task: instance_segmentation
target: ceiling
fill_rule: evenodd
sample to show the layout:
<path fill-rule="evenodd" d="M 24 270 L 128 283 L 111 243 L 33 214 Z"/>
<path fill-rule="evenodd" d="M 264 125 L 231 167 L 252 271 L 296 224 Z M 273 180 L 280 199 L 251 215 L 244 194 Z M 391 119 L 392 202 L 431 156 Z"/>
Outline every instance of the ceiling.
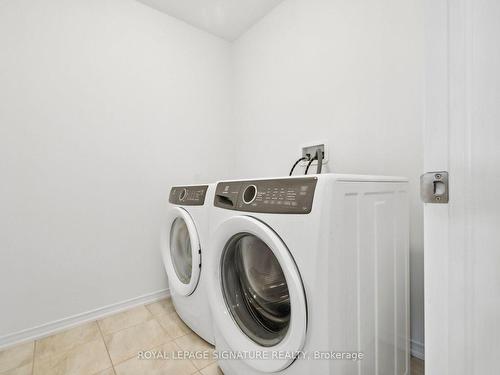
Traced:
<path fill-rule="evenodd" d="M 229 41 L 235 40 L 283 0 L 137 0 L 143 3 L 215 35 L 223 38 Z"/>

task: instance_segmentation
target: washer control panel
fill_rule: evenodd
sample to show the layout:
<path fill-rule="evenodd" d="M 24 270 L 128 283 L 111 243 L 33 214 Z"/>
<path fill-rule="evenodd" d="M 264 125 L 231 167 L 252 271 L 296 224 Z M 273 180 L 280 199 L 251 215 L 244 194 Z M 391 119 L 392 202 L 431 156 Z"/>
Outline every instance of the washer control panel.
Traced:
<path fill-rule="evenodd" d="M 227 209 L 242 211 L 264 213 L 291 214 L 307 214 L 311 212 L 316 185 L 317 181 L 317 177 L 306 177 L 304 178 L 299 178 L 264 180 L 246 181 L 222 182 L 217 185 L 214 202 L 214 206 Z"/>
<path fill-rule="evenodd" d="M 172 187 L 170 193 L 169 198 L 169 202 L 173 204 L 191 206 L 200 206 L 204 204 L 206 195 L 208 188 L 207 184 L 200 186 L 188 186 Z"/>

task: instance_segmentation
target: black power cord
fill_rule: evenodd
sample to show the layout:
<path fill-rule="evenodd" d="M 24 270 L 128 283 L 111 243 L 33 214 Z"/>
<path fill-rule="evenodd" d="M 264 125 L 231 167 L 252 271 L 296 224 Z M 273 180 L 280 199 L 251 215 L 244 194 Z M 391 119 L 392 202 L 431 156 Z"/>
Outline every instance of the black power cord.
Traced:
<path fill-rule="evenodd" d="M 301 157 L 303 158 L 298 159 L 294 164 L 290 171 L 289 176 L 292 176 L 293 172 L 296 167 L 301 161 L 307 160 L 310 158 L 306 157 Z"/>
<path fill-rule="evenodd" d="M 306 170 L 305 168 L 305 173 L 307 176 L 308 172 L 308 171 L 312 163 L 316 160 L 317 160 L 317 153 L 309 162 L 307 165 Z"/>
<path fill-rule="evenodd" d="M 305 173 L 307 176 L 308 172 L 308 171 L 312 163 L 316 160 L 318 161 L 317 169 L 316 173 L 319 174 L 321 174 L 322 168 L 323 156 L 323 152 L 318 149 L 316 152 L 315 156 L 310 160 L 306 168 Z"/>
<path fill-rule="evenodd" d="M 321 174 L 322 170 L 322 166 L 324 157 L 324 152 L 318 149 L 316 153 L 318 162 L 317 170 L 316 172 L 317 174 Z"/>

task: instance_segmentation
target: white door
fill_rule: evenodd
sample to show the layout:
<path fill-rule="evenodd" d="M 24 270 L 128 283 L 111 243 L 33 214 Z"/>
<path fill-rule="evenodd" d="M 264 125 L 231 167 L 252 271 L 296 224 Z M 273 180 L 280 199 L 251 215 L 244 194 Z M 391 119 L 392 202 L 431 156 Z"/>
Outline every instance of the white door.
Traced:
<path fill-rule="evenodd" d="M 450 171 L 450 204 L 425 204 L 425 273 L 426 339 L 425 353 L 426 375 L 479 375 L 500 373 L 500 106 L 500 0 L 426 0 L 425 24 L 426 34 L 426 86 L 425 157 L 425 171 Z"/>

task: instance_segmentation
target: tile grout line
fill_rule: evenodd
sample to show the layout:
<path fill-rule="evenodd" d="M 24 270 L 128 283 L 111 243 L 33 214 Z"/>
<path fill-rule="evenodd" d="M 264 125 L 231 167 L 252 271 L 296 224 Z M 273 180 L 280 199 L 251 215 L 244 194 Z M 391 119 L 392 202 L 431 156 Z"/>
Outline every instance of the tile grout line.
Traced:
<path fill-rule="evenodd" d="M 181 329 L 181 331 L 183 334 L 177 337 L 172 337 L 163 326 L 160 321 L 159 322 L 158 316 L 163 315 L 168 315 L 173 314 L 175 313 L 180 320 L 180 318 L 176 311 L 171 312 L 173 313 L 164 313 L 157 315 L 153 315 L 153 319 L 158 323 L 160 327 L 167 336 L 171 338 L 170 342 L 176 342 L 174 341 L 182 337 L 189 335 L 191 332 L 184 333 Z M 177 325 L 178 324 L 174 323 L 175 324 Z"/>
<path fill-rule="evenodd" d="M 156 318 L 156 316 L 151 313 L 151 314 L 153 318 L 147 321 L 154 320 L 160 327 L 160 328 L 166 335 L 169 339 L 169 341 L 163 343 L 156 346 L 152 346 L 145 349 L 143 350 L 146 351 L 151 350 L 156 348 L 156 347 L 160 348 L 164 345 L 169 342 L 175 343 L 175 339 L 170 336 Z M 116 363 L 116 367 L 117 366 L 131 359 L 136 357 L 136 355 L 130 357 L 128 357 Z M 146 322 L 143 322 L 130 327 L 129 328 L 137 326 L 137 325 L 145 323 Z M 113 368 L 114 370 L 115 363 L 110 359 L 112 362 Z M 126 329 L 127 328 L 120 330 L 115 332 L 115 333 Z M 105 342 L 105 344 L 107 350 L 107 346 Z M 108 350 L 108 354 L 109 356 L 109 352 Z M 116 375 L 116 370 L 115 373 Z"/>
<path fill-rule="evenodd" d="M 200 339 L 202 338 L 198 335 L 188 327 L 188 328 L 190 332 L 186 333 L 178 337 L 172 339 L 172 343 L 173 343 L 181 350 L 185 350 L 175 341 L 177 340 L 184 337 L 189 335 L 192 334 L 200 338 Z M 198 368 L 193 360 L 189 359 L 188 360 L 196 369 L 197 371 L 190 375 L 195 375 L 199 373 L 201 374 L 201 370 L 203 370 L 214 363 L 218 362 L 215 360 L 207 365 L 202 367 L 203 368 Z M 162 328 L 166 331 L 159 321 L 156 318 L 156 314 L 154 317 L 158 322 Z M 182 320 L 176 311 L 172 312 L 174 313 Z M 208 344 L 212 347 L 214 345 L 210 344 Z M 215 350 L 215 347 L 212 348 Z"/>
<path fill-rule="evenodd" d="M 173 338 L 173 337 L 169 335 L 169 334 L 158 319 L 156 318 L 160 315 L 153 315 L 154 318 L 158 323 L 165 334 L 171 338 L 170 342 L 174 344 L 178 349 L 179 350 L 183 350 L 180 346 L 176 341 L 178 339 L 186 336 L 190 334 L 190 332 L 186 333 L 183 332 L 184 334 L 178 337 Z M 193 366 L 197 371 L 190 375 L 196 375 L 196 373 L 200 371 L 199 370 L 195 364 L 191 359 L 187 359 Z M 177 312 L 175 310 L 171 313 L 167 313 L 164 315 L 169 315 L 174 313 L 180 318 Z M 164 314 L 159 314 L 162 315 Z"/>
<path fill-rule="evenodd" d="M 96 322 L 98 325 L 102 337 L 109 336 L 115 335 L 116 333 L 121 332 L 128 329 L 133 328 L 139 325 L 155 320 L 165 333 L 165 334 L 172 339 L 169 341 L 173 341 L 178 338 L 183 337 L 192 333 L 193 332 L 184 333 L 180 336 L 173 338 L 167 333 L 165 329 L 157 318 L 157 316 L 151 314 L 151 316 L 148 320 L 137 323 L 132 325 L 112 332 L 106 335 L 103 334 L 98 323 Z M 177 312 L 173 312 L 171 313 L 175 313 Z M 162 315 L 164 314 L 159 314 Z"/>
<path fill-rule="evenodd" d="M 199 370 L 198 369 L 194 362 L 190 359 L 188 359 L 188 360 L 196 370 L 196 372 L 194 372 L 191 374 L 189 375 L 196 375 Z M 183 350 L 178 343 L 175 342 L 175 338 L 173 341 L 172 339 L 172 343 L 176 346 L 179 351 L 181 351 Z"/>
<path fill-rule="evenodd" d="M 113 371 L 115 375 L 116 375 L 116 370 L 115 370 L 113 362 L 111 358 L 107 344 L 98 321 L 96 321 L 96 324 L 99 330 L 99 332 L 105 346 L 108 357 L 112 366 Z"/>
<path fill-rule="evenodd" d="M 199 373 L 200 371 L 197 367 L 193 360 L 189 359 L 188 360 L 196 370 L 196 371 L 189 375 L 195 375 Z M 179 351 L 183 351 L 184 349 L 181 348 L 179 344 L 175 341 L 177 339 L 173 339 L 171 342 L 176 346 Z M 182 335 L 181 337 L 183 337 Z"/>
<path fill-rule="evenodd" d="M 167 315 L 173 313 L 177 313 L 174 311 L 170 313 L 164 313 L 156 315 L 153 314 L 146 306 L 147 305 L 139 305 L 145 307 L 148 312 L 150 316 L 147 320 L 128 326 L 124 328 L 121 328 L 115 331 L 111 332 L 106 335 L 107 336 L 113 335 L 124 330 L 138 326 L 138 325 L 146 323 L 152 320 L 156 320 L 159 325 L 161 326 L 160 322 L 155 318 L 158 316 L 163 315 Z M 139 307 L 140 306 L 136 306 L 132 308 L 131 309 L 122 311 L 120 313 L 114 314 L 118 315 Z M 111 315 L 107 317 L 99 320 L 103 320 L 115 316 Z M 97 323 L 100 330 L 100 327 L 98 323 L 98 320 L 96 320 Z M 101 332 L 103 339 L 105 335 Z M 78 327 L 79 326 L 75 326 L 74 328 Z"/>
<path fill-rule="evenodd" d="M 128 310 L 124 310 L 118 313 L 99 320 L 103 320 L 115 316 L 113 315 L 118 315 L 124 313 L 140 306 L 145 307 L 147 311 L 150 315 L 149 319 L 117 330 L 109 333 L 105 336 L 109 336 L 125 330 L 145 323 L 152 320 L 156 320 L 159 325 L 161 326 L 160 322 L 155 318 L 158 316 L 171 314 L 176 312 L 175 310 L 169 313 L 163 313 L 156 315 L 151 312 L 147 307 L 146 305 L 140 305 L 132 308 Z M 100 327 L 98 323 L 98 320 L 94 321 L 98 324 L 100 330 Z M 101 331 L 101 334 L 104 339 L 104 335 Z M 79 326 L 80 325 L 73 327 L 75 328 Z"/>
<path fill-rule="evenodd" d="M 202 369 L 203 370 L 217 362 L 215 359 L 214 361 L 199 369 L 198 370 L 200 373 Z"/>
<path fill-rule="evenodd" d="M 153 346 L 143 350 L 152 350 L 156 348 L 160 348 L 167 343 L 172 343 L 176 346 L 178 350 L 183 350 L 176 342 L 175 340 L 186 336 L 191 333 L 186 333 L 181 336 L 174 338 L 170 335 L 162 325 L 157 318 L 157 316 L 165 314 L 165 315 L 173 313 L 177 313 L 175 311 L 168 313 L 164 313 L 157 315 L 153 314 L 145 305 L 143 305 L 150 313 L 153 318 L 149 320 L 154 320 L 159 325 L 161 329 L 169 339 L 169 341 L 161 344 L 157 346 Z M 197 367 L 192 360 L 188 359 L 188 360 L 193 366 L 197 371 L 190 375 L 195 375 L 201 371 Z M 116 367 L 117 366 L 135 357 L 136 356 L 131 356 L 120 361 L 116 363 Z M 110 334 L 111 336 L 117 332 L 127 329 L 127 328 L 122 329 Z M 115 366 L 114 362 L 110 359 L 116 374 Z M 136 326 L 145 322 L 142 322 L 128 328 L 135 327 Z M 209 366 L 207 366 L 202 368 L 204 369 Z M 102 331 L 100 331 L 100 332 L 102 336 Z M 108 351 L 106 343 L 105 344 Z M 109 350 L 108 353 L 109 356 Z"/>
<path fill-rule="evenodd" d="M 176 340 L 189 334 L 189 333 L 186 334 L 178 337 L 176 338 L 172 338 L 165 329 L 155 316 L 154 315 L 154 319 L 157 321 L 161 328 L 167 336 L 171 337 L 171 341 L 170 342 L 177 347 L 178 350 L 183 350 L 180 346 L 176 341 Z M 197 367 L 194 362 L 190 359 L 188 359 L 188 360 L 197 371 L 198 372 L 199 371 Z M 190 375 L 196 375 L 196 372 L 195 372 Z"/>
<path fill-rule="evenodd" d="M 196 371 L 189 375 L 195 375 L 199 373 L 200 371 L 193 362 L 192 360 L 188 359 L 187 359 L 193 366 L 196 370 Z M 174 341 L 177 339 L 173 339 L 167 343 L 172 343 L 177 349 L 178 351 L 182 351 L 183 349 Z M 161 349 L 166 343 L 164 343 L 159 345 L 148 348 L 150 349 L 145 349 L 145 351 L 152 350 L 157 349 L 155 348 Z M 134 356 L 127 358 L 120 361 L 116 364 L 117 366 L 134 358 L 136 357 Z M 202 368 L 205 369 L 205 368 L 206 367 Z"/>
<path fill-rule="evenodd" d="M 149 308 L 145 305 L 139 305 L 134 308 L 141 306 L 146 309 L 150 316 L 148 320 L 141 322 L 125 328 L 123 328 L 108 334 L 108 336 L 113 335 L 117 333 L 125 330 L 153 320 L 159 325 L 162 330 L 170 340 L 168 341 L 173 343 L 176 338 L 172 338 L 166 331 L 157 318 L 157 315 L 153 314 Z M 102 339 L 106 348 L 107 353 L 112 365 L 113 369 L 116 375 L 115 364 L 111 358 L 108 347 L 105 340 L 104 335 L 99 324 L 98 320 L 94 321 L 97 325 Z M 116 363 L 116 366 L 135 357 L 133 356 L 122 360 Z M 132 309 L 122 311 L 116 315 L 132 310 Z M 158 315 L 168 314 L 175 313 L 175 310 L 170 313 L 163 313 Z M 156 347 L 152 347 L 145 350 L 150 350 Z M 159 301 L 152 303 L 153 304 L 159 302 Z M 169 299 L 170 297 L 165 298 Z M 187 335 L 187 334 L 184 335 L 179 337 Z"/>
<path fill-rule="evenodd" d="M 132 359 L 137 357 L 137 354 L 133 354 L 135 355 L 126 358 L 116 363 L 116 367 L 117 366 Z M 167 343 L 163 343 L 158 345 L 149 347 L 145 349 L 142 350 L 145 351 L 150 351 L 156 348 L 160 348 Z M 113 366 L 115 366 L 114 363 Z M 169 341 L 172 342 L 174 341 Z"/>
<path fill-rule="evenodd" d="M 47 336 L 41 339 L 34 340 L 32 368 L 31 374 L 34 375 L 35 360 L 39 358 L 36 354 L 36 350 L 38 341 L 44 340 L 58 335 L 65 332 L 70 331 L 81 326 L 86 325 L 96 324 L 98 328 L 101 337 L 102 339 L 102 334 L 101 334 L 99 325 L 98 325 L 97 321 L 89 321 L 91 322 L 86 322 L 76 326 L 60 332 L 49 336 Z M 90 339 L 83 341 L 71 348 L 62 350 L 59 354 L 67 354 L 72 351 L 90 342 L 97 340 L 98 339 Z M 44 362 L 53 356 L 58 354 L 51 353 L 53 354 L 44 355 L 39 361 Z"/>
<path fill-rule="evenodd" d="M 143 305 L 150 313 L 151 315 L 155 317 L 161 315 L 166 314 L 170 314 L 176 312 L 175 307 L 174 305 L 174 310 L 170 312 L 163 312 L 159 314 L 154 314 L 148 306 L 156 304 L 164 300 L 168 300 L 169 299 L 172 301 L 171 297 L 166 297 L 168 298 L 165 298 L 155 302 L 147 304 L 148 305 Z"/>
<path fill-rule="evenodd" d="M 195 375 L 199 373 L 201 374 L 201 371 L 205 369 L 215 363 L 217 363 L 217 362 L 214 358 L 213 361 L 205 366 L 198 368 L 195 363 L 194 360 L 188 359 L 193 365 L 193 366 L 198 370 L 194 373 L 190 375 Z M 174 340 L 176 340 L 182 338 L 191 334 L 203 340 L 204 342 L 204 340 L 193 331 L 192 331 L 189 333 L 174 339 L 173 342 L 178 347 L 183 351 L 185 350 Z M 215 346 L 214 346 L 212 344 L 208 343 L 211 347 L 213 346 L 213 348 L 215 351 Z"/>
<path fill-rule="evenodd" d="M 110 336 L 127 329 L 132 328 L 137 326 L 148 322 L 154 319 L 149 319 L 126 327 L 125 328 L 121 328 L 115 331 L 113 331 L 105 335 L 104 335 L 101 330 L 101 334 L 103 337 L 104 339 L 104 336 Z M 126 312 L 130 310 L 126 310 L 122 312 L 115 315 L 117 315 Z M 154 317 L 151 313 L 151 317 L 155 318 Z M 97 323 L 99 327 L 100 330 L 100 327 L 98 323 Z M 96 322 L 98 322 L 97 320 Z"/>
<path fill-rule="evenodd" d="M 158 324 L 165 335 L 170 338 L 170 341 L 173 342 L 175 340 L 166 330 L 161 323 L 154 314 L 153 317 L 153 318 Z"/>

